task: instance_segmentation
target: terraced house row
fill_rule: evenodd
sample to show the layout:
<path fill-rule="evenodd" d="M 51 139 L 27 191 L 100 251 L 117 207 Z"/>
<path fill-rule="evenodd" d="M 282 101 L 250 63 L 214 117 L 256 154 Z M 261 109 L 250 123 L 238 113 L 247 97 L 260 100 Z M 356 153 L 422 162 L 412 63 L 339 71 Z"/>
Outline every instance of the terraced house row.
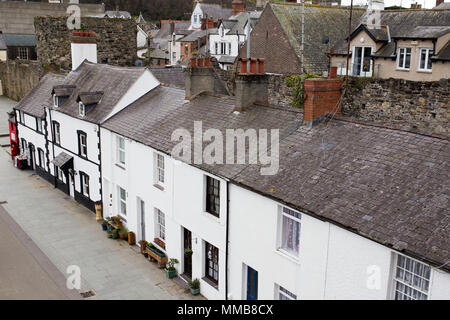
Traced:
<path fill-rule="evenodd" d="M 127 228 L 136 233 L 137 239 L 150 241 L 168 256 L 178 259 L 177 271 L 182 279 L 200 278 L 200 292 L 208 299 L 450 299 L 449 230 L 448 200 L 450 144 L 448 139 L 343 120 L 319 121 L 335 107 L 314 94 L 319 86 L 333 94 L 340 91 L 341 79 L 312 79 L 305 85 L 311 90 L 304 110 L 267 105 L 267 74 L 236 74 L 235 97 L 216 93 L 221 87 L 213 71 L 205 64 L 197 65 L 195 58 L 184 73 L 185 85 L 172 85 L 155 77 L 149 69 L 114 67 L 95 63 L 96 45 L 88 33 L 74 35 L 72 44 L 73 70 L 66 76 L 47 74 L 40 82 L 15 108 L 14 119 L 20 144 L 20 153 L 27 157 L 32 169 L 91 210 L 95 202 L 102 202 L 103 217 L 120 216 Z M 172 150 L 181 140 L 171 138 L 178 129 L 185 129 L 185 138 L 192 137 L 200 122 L 203 131 L 214 129 L 225 137 L 227 129 L 279 130 L 279 168 L 274 175 L 261 175 L 261 169 L 267 164 L 209 164 L 186 161 L 172 155 Z M 207 147 L 211 141 L 198 142 L 195 138 L 191 141 Z M 185 249 L 192 249 L 193 255 L 184 255 Z"/>

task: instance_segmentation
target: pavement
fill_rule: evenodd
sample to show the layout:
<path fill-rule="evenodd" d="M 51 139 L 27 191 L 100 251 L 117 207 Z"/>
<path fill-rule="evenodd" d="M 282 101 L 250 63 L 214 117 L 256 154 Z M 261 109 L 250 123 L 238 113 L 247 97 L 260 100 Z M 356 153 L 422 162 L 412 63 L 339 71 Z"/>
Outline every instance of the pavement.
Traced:
<path fill-rule="evenodd" d="M 9 132 L 8 119 L 7 112 L 13 111 L 12 110 L 12 109 L 17 103 L 17 102 L 7 98 L 3 96 L 0 96 L 0 146 L 4 145 L 9 144 Z"/>
<path fill-rule="evenodd" d="M 13 167 L 12 162 L 5 149 L 0 148 L 0 203 L 5 211 L 0 212 L 0 254 L 0 298 L 18 298 L 31 299 L 42 293 L 41 289 L 36 291 L 36 287 L 47 286 L 46 292 L 42 294 L 42 298 L 66 299 L 74 299 L 82 292 L 93 290 L 95 295 L 86 299 L 149 299 L 153 300 L 172 299 L 205 299 L 201 296 L 192 296 L 187 289 L 182 287 L 174 281 L 166 278 L 164 271 L 159 269 L 125 241 L 108 239 L 95 219 L 95 215 L 31 171 L 21 171 Z M 65 285 L 66 278 L 74 273 L 66 272 L 70 266 L 80 267 L 81 277 L 81 286 L 79 290 L 73 289 L 68 294 Z M 41 255 L 35 254 L 41 250 Z"/>

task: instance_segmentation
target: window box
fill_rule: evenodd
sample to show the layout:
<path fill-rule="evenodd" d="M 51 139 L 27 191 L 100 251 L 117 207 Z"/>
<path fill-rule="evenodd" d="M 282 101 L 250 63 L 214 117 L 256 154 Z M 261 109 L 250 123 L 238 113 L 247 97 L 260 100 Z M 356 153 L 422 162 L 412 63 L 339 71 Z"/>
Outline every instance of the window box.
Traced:
<path fill-rule="evenodd" d="M 168 260 L 168 258 L 165 253 L 155 247 L 154 246 L 154 245 L 150 243 L 148 244 L 147 245 L 145 251 L 147 253 L 151 260 L 156 260 L 160 269 L 165 268 L 165 266 Z"/>
<path fill-rule="evenodd" d="M 166 249 L 164 241 L 158 238 L 154 238 L 154 242 L 159 246 L 164 249 Z"/>

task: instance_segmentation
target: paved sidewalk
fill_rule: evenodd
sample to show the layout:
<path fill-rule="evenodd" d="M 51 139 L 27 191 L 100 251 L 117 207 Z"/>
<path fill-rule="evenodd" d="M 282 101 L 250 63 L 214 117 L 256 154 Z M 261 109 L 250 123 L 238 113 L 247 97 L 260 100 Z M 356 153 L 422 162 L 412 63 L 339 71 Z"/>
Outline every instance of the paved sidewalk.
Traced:
<path fill-rule="evenodd" d="M 67 266 L 76 265 L 81 268 L 81 291 L 87 291 L 92 289 L 98 294 L 90 299 L 203 299 L 199 296 L 194 297 L 185 289 L 165 277 L 165 273 L 134 250 L 124 241 L 108 239 L 95 219 L 95 215 L 44 180 L 30 171 L 20 171 L 13 167 L 8 154 L 0 147 L 0 202 L 7 201 L 3 206 L 9 214 L 20 226 L 57 268 L 62 273 L 66 275 Z"/>

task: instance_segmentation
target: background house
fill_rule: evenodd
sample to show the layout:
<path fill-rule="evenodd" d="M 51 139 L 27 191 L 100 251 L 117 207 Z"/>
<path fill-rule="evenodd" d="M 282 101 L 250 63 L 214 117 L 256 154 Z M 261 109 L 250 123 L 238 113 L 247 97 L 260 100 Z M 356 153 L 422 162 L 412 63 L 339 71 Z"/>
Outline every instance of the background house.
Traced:
<path fill-rule="evenodd" d="M 37 60 L 36 45 L 36 36 L 32 34 L 8 34 L 4 33 L 0 35 L 3 40 L 3 42 L 6 46 L 7 50 L 6 60 L 13 60 L 17 59 L 24 60 Z"/>
<path fill-rule="evenodd" d="M 282 4 L 268 3 L 265 8 L 251 34 L 251 56 L 265 58 L 266 62 L 265 68 L 267 72 L 279 74 L 299 74 L 301 70 L 301 28 L 302 7 L 297 4 Z M 332 46 L 348 33 L 349 8 L 330 8 L 305 5 L 305 35 L 304 72 L 320 74 L 328 70 L 329 64 L 327 53 Z M 360 18 L 367 12 L 361 9 L 353 9 L 353 24 L 355 28 L 359 24 Z M 239 57 L 246 57 L 246 44 L 240 51 Z"/>
<path fill-rule="evenodd" d="M 220 4 L 216 4 L 204 3 L 200 1 L 196 1 L 194 5 L 194 9 L 192 13 L 190 23 L 189 30 L 201 29 L 201 22 L 203 18 L 212 18 L 216 26 L 218 21 L 228 19 L 232 14 L 232 9 L 227 8 L 223 8 Z"/>
<path fill-rule="evenodd" d="M 381 11 L 381 20 L 379 26 L 368 25 L 366 21 L 354 29 L 350 37 L 350 43 L 351 53 L 349 74 L 355 76 L 372 76 L 380 78 L 394 78 L 421 81 L 437 81 L 441 79 L 450 77 L 449 49 L 450 43 L 450 10 L 417 10 Z M 339 74 L 346 74 L 347 39 L 343 39 L 332 48 L 331 55 L 332 65 L 338 67 Z"/>

